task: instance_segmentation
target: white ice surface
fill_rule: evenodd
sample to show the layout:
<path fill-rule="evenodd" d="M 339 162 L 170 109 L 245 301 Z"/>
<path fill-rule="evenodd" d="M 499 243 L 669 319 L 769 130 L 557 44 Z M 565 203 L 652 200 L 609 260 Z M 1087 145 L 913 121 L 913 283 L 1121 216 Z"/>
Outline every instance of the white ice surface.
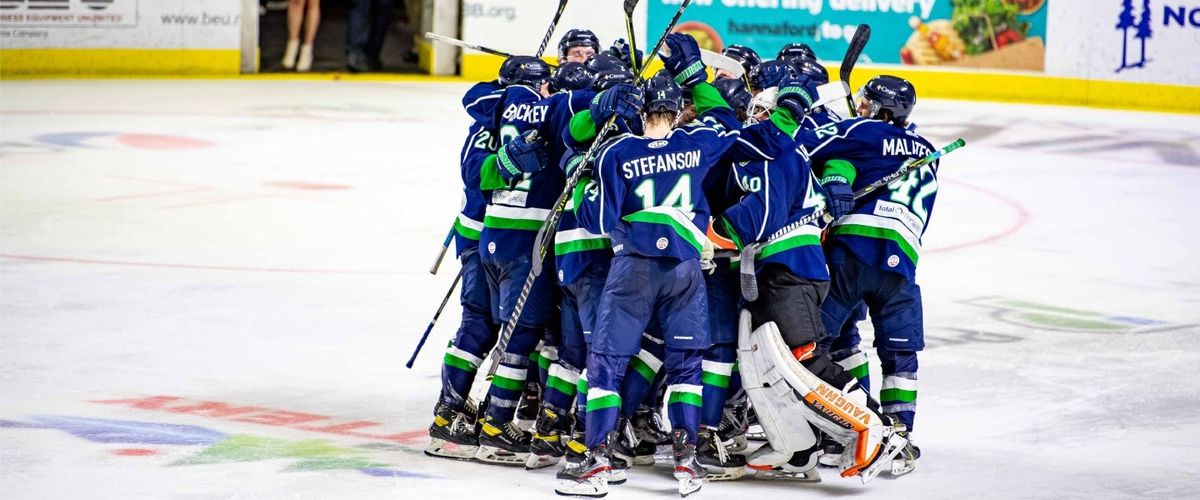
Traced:
<path fill-rule="evenodd" d="M 438 384 L 441 350 L 457 325 L 458 304 L 448 307 L 413 371 L 402 367 L 458 268 L 450 259 L 436 277 L 426 272 L 458 206 L 458 155 L 467 120 L 457 101 L 466 87 L 458 84 L 204 81 L 5 81 L 0 90 L 0 494 L 4 499 L 97 498 L 551 498 L 554 474 L 427 458 L 420 454 Z M 915 119 L 937 145 L 964 135 L 970 145 L 944 160 L 941 187 L 919 270 L 929 347 L 921 356 L 919 411 L 915 436 L 924 453 L 915 474 L 862 485 L 826 469 L 824 482 L 811 486 L 753 480 L 708 484 L 697 498 L 1104 498 L 1125 497 L 1200 498 L 1200 326 L 1200 200 L 1200 117 L 933 100 L 921 102 Z M 665 470 L 638 469 L 609 498 L 674 498 L 674 483 Z M 1052 310 L 998 311 L 978 304 L 983 297 L 1101 313 L 1096 316 L 1072 315 L 1056 329 Z M 327 417 L 304 424 L 277 426 L 233 420 L 274 409 Z M 197 444 L 161 444 L 152 423 L 194 426 L 175 430 L 222 436 Z M 203 400 L 261 409 L 226 415 L 178 411 Z M 377 422 L 360 432 L 393 438 L 350 436 L 307 430 L 355 421 Z M 94 402 L 156 395 L 182 398 L 154 409 Z M 1092 319 L 1124 332 L 1087 332 Z M 366 461 L 389 478 L 362 473 Z"/>

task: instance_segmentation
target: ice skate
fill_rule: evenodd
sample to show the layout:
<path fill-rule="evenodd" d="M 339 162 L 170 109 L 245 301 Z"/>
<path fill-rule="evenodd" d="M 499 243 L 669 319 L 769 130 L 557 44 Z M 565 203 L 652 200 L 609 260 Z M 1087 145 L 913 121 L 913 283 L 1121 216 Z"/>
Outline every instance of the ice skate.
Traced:
<path fill-rule="evenodd" d="M 626 461 L 631 465 L 654 465 L 655 461 L 654 456 L 657 447 L 655 443 L 640 440 L 636 435 L 631 423 L 623 418 L 618 421 L 617 428 L 619 432 L 618 438 L 611 442 L 611 451 L 614 458 Z"/>
<path fill-rule="evenodd" d="M 915 468 L 915 463 L 920 457 L 920 449 L 914 444 L 911 434 L 907 431 L 896 432 L 904 437 L 909 441 L 901 451 L 892 461 L 890 474 L 895 477 L 902 476 L 912 472 Z"/>
<path fill-rule="evenodd" d="M 843 446 L 827 434 L 822 434 L 821 441 L 821 445 L 823 452 L 819 459 L 819 465 L 825 467 L 839 467 L 841 458 L 840 457 L 844 450 Z"/>
<path fill-rule="evenodd" d="M 875 455 L 867 465 L 856 471 L 852 466 L 856 462 L 855 451 L 849 446 L 841 455 L 842 469 L 842 477 L 858 475 L 864 485 L 885 470 L 891 470 L 894 459 L 902 453 L 908 444 L 904 425 L 894 426 L 890 423 L 882 428 L 883 434 Z"/>
<path fill-rule="evenodd" d="M 697 459 L 706 469 L 708 473 L 707 479 L 714 481 L 721 481 L 741 479 L 745 474 L 746 459 L 740 455 L 735 455 L 729 452 L 715 430 L 709 429 L 701 429 L 696 450 Z"/>
<path fill-rule="evenodd" d="M 607 495 L 609 480 L 612 474 L 612 469 L 608 446 L 602 444 L 582 454 L 582 460 L 577 463 L 568 462 L 568 465 L 557 473 L 558 484 L 554 490 L 558 495 L 597 498 Z"/>
<path fill-rule="evenodd" d="M 749 408 L 748 403 L 743 403 L 724 407 L 721 421 L 716 432 L 718 436 L 730 452 L 737 453 L 745 451 L 748 447 L 747 433 L 749 426 L 748 414 Z"/>
<path fill-rule="evenodd" d="M 700 463 L 697 458 L 695 445 L 688 443 L 688 430 L 677 429 L 672 432 L 673 445 L 674 465 L 673 475 L 679 482 L 678 490 L 681 497 L 685 497 L 701 489 L 707 474 L 705 466 Z"/>
<path fill-rule="evenodd" d="M 479 438 L 479 448 L 474 458 L 484 462 L 505 465 L 524 465 L 528 459 L 529 453 L 529 435 L 521 430 L 512 422 L 499 423 L 489 417 L 483 422 Z"/>
<path fill-rule="evenodd" d="M 530 454 L 526 462 L 526 470 L 537 469 L 557 464 L 564 455 L 566 440 L 570 438 L 571 417 L 552 407 L 543 406 L 535 423 L 530 445 Z"/>
<path fill-rule="evenodd" d="M 807 450 L 791 453 L 777 451 L 768 443 L 761 447 L 747 459 L 748 467 L 755 470 L 754 477 L 759 479 L 774 480 L 782 480 L 802 482 L 820 482 L 820 474 L 816 467 L 818 463 L 818 458 L 823 452 L 819 443 Z"/>
<path fill-rule="evenodd" d="M 285 48 L 285 52 L 281 61 L 283 68 L 288 69 L 293 69 L 296 65 L 300 47 L 300 40 L 288 40 Z"/>
<path fill-rule="evenodd" d="M 473 420 L 458 409 L 444 403 L 438 403 L 435 409 L 435 416 L 434 421 L 429 430 L 431 441 L 425 450 L 425 455 L 463 460 L 471 460 L 478 451 L 478 443 L 474 428 Z"/>
<path fill-rule="evenodd" d="M 671 435 L 663 429 L 661 415 L 654 408 L 643 407 L 638 409 L 632 419 L 632 423 L 635 436 L 642 441 L 652 443 L 656 445 L 671 445 Z"/>
<path fill-rule="evenodd" d="M 307 72 L 311 69 L 314 57 L 313 50 L 313 45 L 309 44 L 305 44 L 300 46 L 298 57 L 295 66 L 296 71 L 301 72 Z"/>

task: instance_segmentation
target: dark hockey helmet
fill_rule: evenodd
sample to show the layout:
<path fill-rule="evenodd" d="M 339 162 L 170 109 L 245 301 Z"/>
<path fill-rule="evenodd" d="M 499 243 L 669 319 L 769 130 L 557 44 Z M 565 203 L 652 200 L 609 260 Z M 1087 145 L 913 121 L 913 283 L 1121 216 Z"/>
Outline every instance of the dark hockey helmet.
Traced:
<path fill-rule="evenodd" d="M 762 61 L 757 52 L 747 46 L 734 44 L 727 47 L 722 51 L 722 54 L 733 59 L 738 61 L 743 67 L 746 73 L 750 75 Z"/>
<path fill-rule="evenodd" d="M 550 81 L 550 92 L 582 90 L 591 87 L 595 79 L 595 74 L 586 64 L 575 62 L 566 62 L 558 67 Z"/>
<path fill-rule="evenodd" d="M 714 80 L 712 85 L 717 88 L 721 95 L 731 108 L 737 110 L 739 109 L 748 111 L 750 103 L 753 98 L 743 79 L 722 77 Z"/>
<path fill-rule="evenodd" d="M 558 44 L 559 56 L 565 58 L 568 52 L 572 48 L 582 46 L 592 47 L 595 53 L 600 53 L 600 43 L 598 38 L 592 31 L 585 29 L 570 29 L 563 35 Z"/>
<path fill-rule="evenodd" d="M 592 86 L 593 90 L 599 92 L 607 89 L 618 83 L 632 83 L 634 80 L 634 75 L 627 65 L 612 55 L 603 53 L 595 55 L 589 62 L 588 66 L 594 74 L 594 80 Z"/>
<path fill-rule="evenodd" d="M 510 57 L 503 62 L 499 72 L 499 82 L 505 86 L 518 84 L 536 87 L 551 77 L 550 67 L 545 61 L 533 56 L 518 56 Z"/>
<path fill-rule="evenodd" d="M 816 54 L 809 45 L 803 43 L 790 43 L 781 48 L 775 59 L 794 61 L 808 60 L 815 61 L 817 60 Z"/>
<path fill-rule="evenodd" d="M 912 84 L 906 80 L 895 76 L 885 75 L 880 75 L 867 82 L 859 93 L 860 102 L 864 102 L 869 106 L 868 117 L 878 118 L 881 112 L 886 111 L 891 115 L 885 119 L 895 124 L 900 125 L 905 124 L 914 107 L 916 100 L 916 92 Z"/>
<path fill-rule="evenodd" d="M 828 84 L 830 80 L 828 71 L 823 65 L 816 61 L 805 61 L 793 62 L 800 74 L 808 76 L 812 81 L 818 85 Z"/>
<path fill-rule="evenodd" d="M 668 71 L 664 69 L 656 73 L 653 77 L 646 81 L 643 87 L 645 97 L 643 112 L 647 114 L 654 113 L 679 113 L 683 106 L 683 91 Z"/>
<path fill-rule="evenodd" d="M 790 77 L 794 77 L 799 75 L 799 70 L 796 64 L 788 61 L 776 59 L 767 61 L 755 67 L 754 71 L 749 74 L 749 82 L 751 86 L 758 89 L 762 88 L 760 81 L 760 75 L 764 68 L 771 67 L 782 66 L 787 72 Z"/>

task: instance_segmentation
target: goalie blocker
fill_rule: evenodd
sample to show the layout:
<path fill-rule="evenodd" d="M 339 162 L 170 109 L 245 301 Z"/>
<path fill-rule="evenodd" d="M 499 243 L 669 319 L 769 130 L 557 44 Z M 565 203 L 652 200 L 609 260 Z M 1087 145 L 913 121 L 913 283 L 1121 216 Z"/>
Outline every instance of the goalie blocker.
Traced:
<path fill-rule="evenodd" d="M 837 387 L 817 377 L 802 363 L 813 359 L 811 352 L 797 356 L 785 344 L 774 322 L 769 321 L 752 328 L 751 312 L 742 311 L 739 320 L 739 342 L 738 359 L 745 388 L 770 443 L 749 459 L 753 468 L 756 463 L 778 463 L 792 457 L 789 465 L 773 467 L 778 471 L 801 473 L 811 471 L 816 464 L 816 440 L 809 424 L 830 435 L 846 448 L 840 458 L 840 470 L 843 477 L 859 476 L 865 484 L 891 465 L 892 459 L 900 453 L 908 441 L 900 434 L 895 432 L 891 421 L 879 411 L 879 406 L 851 376 L 843 387 Z"/>

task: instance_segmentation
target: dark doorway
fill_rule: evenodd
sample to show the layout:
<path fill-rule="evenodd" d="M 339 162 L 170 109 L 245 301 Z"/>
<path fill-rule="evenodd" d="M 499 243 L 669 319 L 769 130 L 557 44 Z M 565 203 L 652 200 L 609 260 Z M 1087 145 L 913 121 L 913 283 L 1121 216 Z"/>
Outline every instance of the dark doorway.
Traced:
<path fill-rule="evenodd" d="M 353 0 L 321 0 L 321 20 L 313 49 L 314 56 L 311 72 L 346 72 L 345 45 L 347 22 Z M 287 41 L 287 1 L 270 0 L 259 3 L 267 7 L 265 14 L 260 8 L 259 27 L 260 71 L 265 73 L 294 72 L 283 68 L 281 61 Z M 394 0 L 393 18 L 380 56 L 384 66 L 382 72 L 401 73 L 420 73 L 415 59 L 412 55 L 412 31 L 406 15 L 405 0 Z"/>

